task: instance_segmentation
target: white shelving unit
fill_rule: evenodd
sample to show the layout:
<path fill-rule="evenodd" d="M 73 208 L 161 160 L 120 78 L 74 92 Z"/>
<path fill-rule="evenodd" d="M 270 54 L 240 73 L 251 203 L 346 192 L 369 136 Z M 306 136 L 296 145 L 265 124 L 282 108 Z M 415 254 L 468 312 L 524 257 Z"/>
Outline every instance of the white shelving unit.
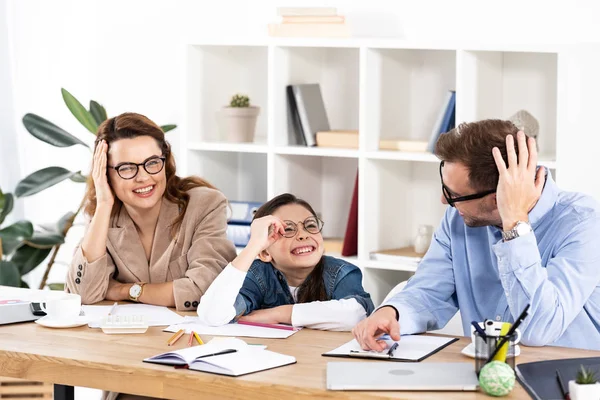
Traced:
<path fill-rule="evenodd" d="M 369 260 L 369 254 L 375 250 L 410 246 L 420 224 L 438 225 L 446 208 L 440 201 L 439 161 L 433 154 L 378 151 L 378 140 L 398 138 L 428 140 L 437 114 L 448 90 L 457 91 L 457 122 L 494 118 L 506 118 L 522 108 L 531 112 L 540 122 L 539 146 L 542 164 L 548 166 L 555 177 L 562 161 L 556 158 L 557 138 L 567 133 L 558 132 L 560 111 L 557 107 L 565 86 L 558 69 L 561 47 L 516 45 L 488 46 L 466 43 L 425 43 L 371 39 L 272 39 L 261 41 L 217 42 L 192 44 L 187 47 L 186 86 L 186 121 L 180 132 L 179 166 L 182 174 L 197 174 L 213 182 L 230 200 L 265 201 L 278 194 L 289 191 L 310 202 L 325 221 L 323 233 L 326 238 L 340 238 L 344 236 L 356 174 L 359 173 L 359 250 L 357 256 L 347 258 L 363 270 L 366 288 L 378 304 L 396 283 L 406 279 L 416 270 L 415 263 L 398 263 Z M 285 85 L 319 82 L 332 129 L 359 129 L 359 149 L 310 148 L 297 145 L 288 120 Z M 216 113 L 235 92 L 247 93 L 253 104 L 261 107 L 255 143 L 225 143 L 220 133 Z"/>

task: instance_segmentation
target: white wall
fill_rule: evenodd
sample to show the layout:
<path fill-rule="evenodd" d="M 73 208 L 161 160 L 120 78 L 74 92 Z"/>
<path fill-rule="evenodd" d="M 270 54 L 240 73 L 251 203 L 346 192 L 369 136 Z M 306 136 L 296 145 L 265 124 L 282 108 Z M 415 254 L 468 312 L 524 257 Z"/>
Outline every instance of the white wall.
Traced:
<path fill-rule="evenodd" d="M 600 31 L 594 18 L 600 9 L 593 1 L 508 1 L 491 3 L 477 0 L 454 1 L 414 0 L 281 1 L 133 0 L 52 0 L 0 0 L 0 10 L 6 10 L 7 21 L 0 15 L 0 101 L 0 160 L 0 185 L 50 165 L 59 165 L 73 170 L 88 169 L 90 152 L 81 146 L 65 149 L 53 148 L 31 137 L 22 127 L 21 118 L 27 112 L 37 113 L 90 143 L 94 137 L 82 128 L 62 103 L 60 87 L 66 88 L 86 105 L 91 98 L 103 103 L 110 116 L 129 110 L 144 113 L 159 123 L 181 123 L 183 119 L 182 88 L 184 44 L 212 39 L 262 37 L 266 35 L 266 24 L 273 19 L 276 6 L 305 5 L 337 6 L 340 13 L 346 15 L 357 36 L 395 36 L 416 39 L 487 41 L 497 43 L 521 41 L 539 43 L 600 41 Z M 76 208 L 83 194 L 83 185 L 65 182 L 24 201 L 25 217 L 39 223 L 47 223 Z M 67 246 L 59 258 L 68 261 L 71 249 Z M 58 280 L 65 270 L 57 270 L 54 275 Z"/>

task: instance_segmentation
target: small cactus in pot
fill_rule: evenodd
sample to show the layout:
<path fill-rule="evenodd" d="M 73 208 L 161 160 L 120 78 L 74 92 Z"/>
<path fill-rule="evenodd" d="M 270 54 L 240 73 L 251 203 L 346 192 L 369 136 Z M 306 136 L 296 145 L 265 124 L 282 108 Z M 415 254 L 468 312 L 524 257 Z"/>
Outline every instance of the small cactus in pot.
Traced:
<path fill-rule="evenodd" d="M 598 384 L 597 376 L 597 372 L 585 366 L 581 365 L 574 380 L 569 381 L 569 395 L 572 400 L 593 399 L 600 398 L 600 384 Z"/>
<path fill-rule="evenodd" d="M 250 99 L 247 95 L 238 93 L 233 95 L 230 100 L 229 106 L 223 108 L 219 114 L 220 119 L 220 124 L 227 141 L 232 142 L 253 142 L 255 133 L 257 119 L 260 112 L 260 108 L 256 106 L 251 105 Z"/>

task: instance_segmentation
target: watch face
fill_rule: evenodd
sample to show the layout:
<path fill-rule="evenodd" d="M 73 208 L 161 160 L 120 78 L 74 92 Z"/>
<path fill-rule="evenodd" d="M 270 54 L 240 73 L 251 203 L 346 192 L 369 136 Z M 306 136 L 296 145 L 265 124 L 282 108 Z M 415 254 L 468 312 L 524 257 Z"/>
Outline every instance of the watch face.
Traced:
<path fill-rule="evenodd" d="M 130 289 L 129 291 L 130 297 L 135 298 L 136 298 L 140 295 L 141 291 L 141 286 L 138 284 L 134 284 Z"/>
<path fill-rule="evenodd" d="M 516 227 L 516 230 L 519 236 L 525 235 L 531 231 L 531 228 L 529 224 L 525 223 L 518 223 Z"/>

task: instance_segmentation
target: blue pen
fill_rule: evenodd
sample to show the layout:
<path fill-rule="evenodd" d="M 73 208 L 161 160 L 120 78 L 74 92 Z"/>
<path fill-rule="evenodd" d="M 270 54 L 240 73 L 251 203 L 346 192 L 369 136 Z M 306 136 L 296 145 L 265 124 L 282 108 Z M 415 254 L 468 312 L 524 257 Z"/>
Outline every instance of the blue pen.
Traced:
<path fill-rule="evenodd" d="M 486 337 L 487 337 L 486 333 L 480 326 L 478 322 L 474 321 L 472 321 L 471 324 L 483 339 L 485 343 L 486 342 L 487 344 L 487 340 Z"/>

